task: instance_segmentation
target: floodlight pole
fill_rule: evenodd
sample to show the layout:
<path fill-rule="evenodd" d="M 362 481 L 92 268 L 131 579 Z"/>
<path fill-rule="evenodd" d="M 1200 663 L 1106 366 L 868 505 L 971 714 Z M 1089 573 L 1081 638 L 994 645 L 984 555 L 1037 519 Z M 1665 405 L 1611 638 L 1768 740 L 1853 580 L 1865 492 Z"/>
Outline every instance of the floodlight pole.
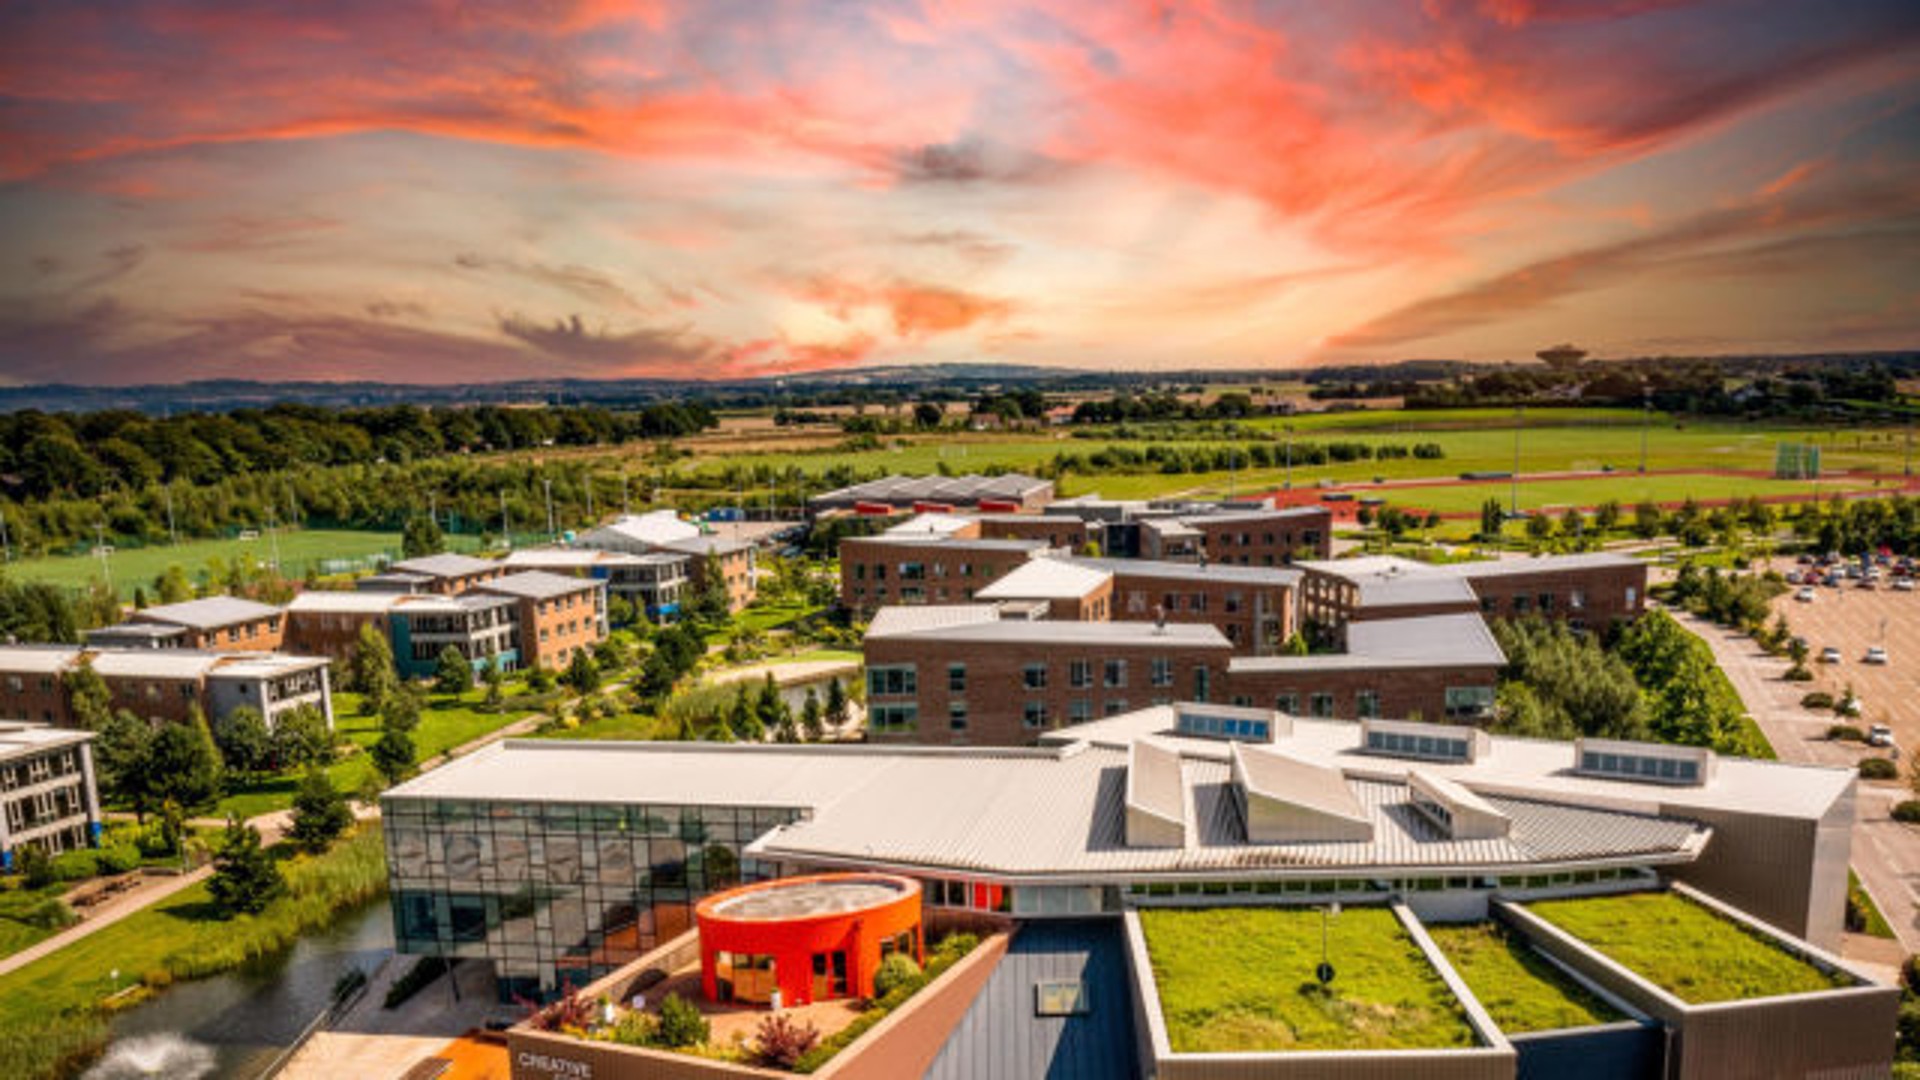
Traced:
<path fill-rule="evenodd" d="M 1292 458 L 1294 429 L 1293 425 L 1285 425 L 1286 441 L 1286 466 L 1284 488 L 1290 491 L 1292 484 Z"/>
<path fill-rule="evenodd" d="M 112 587 L 111 573 L 109 557 L 104 542 L 104 522 L 95 524 L 96 540 L 96 551 L 100 558 L 102 565 L 104 582 L 110 591 Z"/>
<path fill-rule="evenodd" d="M 1643 476 L 1647 470 L 1648 439 L 1651 417 L 1651 392 L 1650 388 L 1643 387 L 1643 417 L 1639 471 Z"/>
<path fill-rule="evenodd" d="M 1518 481 L 1520 465 L 1521 437 L 1524 421 L 1524 406 L 1516 406 L 1516 418 L 1513 467 L 1510 476 L 1510 504 L 1509 517 L 1518 518 L 1517 501 Z"/>
<path fill-rule="evenodd" d="M 0 561 L 11 562 L 11 549 L 5 524 L 4 511 L 0 509 Z"/>

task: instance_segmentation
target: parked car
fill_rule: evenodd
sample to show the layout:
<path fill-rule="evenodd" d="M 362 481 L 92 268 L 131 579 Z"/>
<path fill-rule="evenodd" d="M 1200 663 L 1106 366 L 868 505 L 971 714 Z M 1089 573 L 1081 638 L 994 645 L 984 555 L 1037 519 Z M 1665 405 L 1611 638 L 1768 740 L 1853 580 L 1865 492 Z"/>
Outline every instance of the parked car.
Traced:
<path fill-rule="evenodd" d="M 1864 663 L 1882 665 L 1889 663 L 1888 653 L 1884 647 L 1874 646 L 1868 648 L 1863 659 Z"/>
<path fill-rule="evenodd" d="M 1828 587 L 1837 588 L 1841 586 L 1841 578 L 1833 574 L 1828 574 L 1824 580 L 1824 584 Z"/>
<path fill-rule="evenodd" d="M 1872 576 L 1864 576 L 1858 582 L 1856 587 L 1860 589 L 1872 590 L 1877 589 L 1878 585 L 1876 578 Z"/>
<path fill-rule="evenodd" d="M 1829 646 L 1822 649 L 1819 655 L 1819 662 L 1829 664 L 1837 664 L 1842 662 L 1843 657 L 1841 652 L 1837 647 Z"/>
<path fill-rule="evenodd" d="M 1915 591 L 1916 587 L 1915 580 L 1911 577 L 1898 577 L 1892 581 L 1891 588 L 1896 591 Z"/>
<path fill-rule="evenodd" d="M 1800 571 L 1796 570 L 1790 570 L 1785 576 L 1785 580 L 1790 584 L 1800 584 L 1802 580 L 1802 575 Z"/>
<path fill-rule="evenodd" d="M 1813 588 L 1809 587 L 1803 587 L 1795 593 L 1795 599 L 1800 602 L 1809 603 L 1815 601 L 1815 592 Z"/>
<path fill-rule="evenodd" d="M 1875 724 L 1870 726 L 1867 739 L 1868 744 L 1874 746 L 1891 746 L 1893 742 L 1892 732 L 1889 726 L 1882 724 Z"/>

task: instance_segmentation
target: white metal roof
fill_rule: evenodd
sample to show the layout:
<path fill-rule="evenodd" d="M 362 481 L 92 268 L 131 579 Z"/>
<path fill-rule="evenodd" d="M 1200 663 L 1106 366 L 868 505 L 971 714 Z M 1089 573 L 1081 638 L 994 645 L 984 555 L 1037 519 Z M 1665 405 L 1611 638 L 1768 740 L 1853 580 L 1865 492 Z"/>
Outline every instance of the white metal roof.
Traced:
<path fill-rule="evenodd" d="M 410 574 L 423 575 L 434 578 L 461 577 L 497 569 L 499 564 L 491 560 L 453 553 L 441 553 L 432 555 L 400 560 L 391 564 L 389 570 Z"/>
<path fill-rule="evenodd" d="M 0 760 L 4 760 L 86 742 L 96 737 L 89 731 L 53 727 L 42 724 L 9 722 L 0 724 Z"/>
<path fill-rule="evenodd" d="M 1110 572 L 1058 559 L 1041 557 L 1023 564 L 974 594 L 976 598 L 985 601 L 1024 599 L 1080 599 L 1109 582 L 1113 576 Z"/>
<path fill-rule="evenodd" d="M 62 673 L 73 664 L 80 651 L 79 647 L 70 645 L 0 645 L 0 672 L 12 674 L 28 674 L 41 675 Z"/>
<path fill-rule="evenodd" d="M 287 606 L 288 613 L 312 612 L 317 613 L 380 614 L 390 611 L 406 594 L 386 592 L 309 590 L 296 595 Z"/>
<path fill-rule="evenodd" d="M 1343 653 L 1235 658 L 1229 668 L 1234 673 L 1306 672 L 1357 669 L 1486 667 L 1503 665 L 1507 660 L 1483 618 L 1475 612 L 1353 622 L 1347 625 L 1347 648 Z"/>
<path fill-rule="evenodd" d="M 225 654 L 210 651 L 171 649 L 130 649 L 126 650 L 102 650 L 90 652 L 90 662 L 95 671 L 104 677 L 163 679 L 178 680 L 202 678 Z"/>
<path fill-rule="evenodd" d="M 940 513 L 921 513 L 885 530 L 885 535 L 925 535 L 948 536 L 973 526 L 975 522 L 970 518 Z"/>
<path fill-rule="evenodd" d="M 479 591 L 536 599 L 547 599 L 602 587 L 602 583 L 596 580 L 554 574 L 543 571 L 534 570 L 509 574 L 502 577 L 479 583 L 475 588 Z"/>
<path fill-rule="evenodd" d="M 1231 643 L 1219 629 L 1209 624 L 1170 624 L 1161 626 L 1148 622 L 1112 622 L 1035 619 L 996 619 L 992 621 L 969 621 L 904 630 L 886 629 L 879 637 L 912 637 L 929 640 L 959 642 L 1035 643 L 1039 644 L 1065 642 L 1105 648 L 1182 646 L 1231 648 Z M 876 636 L 870 626 L 868 637 Z"/>
<path fill-rule="evenodd" d="M 1131 577 L 1198 582 L 1204 581 L 1287 587 L 1296 586 L 1303 574 L 1294 568 L 1241 566 L 1215 562 L 1205 563 L 1140 559 L 1072 557 L 1061 559 L 1077 565 L 1108 572 L 1117 578 Z"/>
<path fill-rule="evenodd" d="M 1317 814 L 1360 822 L 1367 822 L 1366 812 L 1343 775 L 1337 769 L 1299 759 L 1267 746 L 1255 746 L 1236 741 L 1227 743 L 1230 760 L 1238 763 L 1242 785 L 1248 798 L 1263 798 L 1309 810 Z"/>
<path fill-rule="evenodd" d="M 1611 552 L 1589 552 L 1572 554 L 1508 557 L 1498 559 L 1435 565 L 1432 569 L 1471 580 L 1476 578 L 1598 569 L 1627 568 L 1646 569 L 1648 564 L 1642 560 Z"/>
<path fill-rule="evenodd" d="M 153 606 L 133 613 L 132 619 L 164 622 L 199 629 L 215 628 L 279 615 L 279 608 L 245 599 L 226 596 L 216 596 L 170 604 Z"/>
<path fill-rule="evenodd" d="M 570 569 L 589 569 L 597 566 L 626 565 L 639 565 L 643 560 L 642 556 L 590 548 L 541 547 L 515 550 L 502 559 L 502 565 L 512 569 L 533 569 L 558 567 Z"/>
<path fill-rule="evenodd" d="M 595 535 L 603 532 L 612 534 L 626 541 L 651 546 L 660 546 L 673 541 L 692 539 L 700 535 L 699 527 L 680 519 L 675 511 L 663 509 L 637 515 L 626 515 L 584 535 L 583 540 L 590 542 Z"/>
<path fill-rule="evenodd" d="M 866 637 L 875 638 L 996 621 L 1000 618 L 997 607 L 989 604 L 964 604 L 960 605 L 895 605 L 879 609 L 869 624 Z"/>
<path fill-rule="evenodd" d="M 276 653 L 224 654 L 209 670 L 208 677 L 213 679 L 230 678 L 244 679 L 271 678 L 292 673 L 326 667 L 329 661 L 325 658 Z"/>
<path fill-rule="evenodd" d="M 1352 582 L 1358 589 L 1360 607 L 1452 603 L 1470 605 L 1478 601 L 1469 583 L 1460 576 L 1433 565 L 1393 556 L 1365 556 L 1347 559 L 1304 562 L 1296 565 Z"/>

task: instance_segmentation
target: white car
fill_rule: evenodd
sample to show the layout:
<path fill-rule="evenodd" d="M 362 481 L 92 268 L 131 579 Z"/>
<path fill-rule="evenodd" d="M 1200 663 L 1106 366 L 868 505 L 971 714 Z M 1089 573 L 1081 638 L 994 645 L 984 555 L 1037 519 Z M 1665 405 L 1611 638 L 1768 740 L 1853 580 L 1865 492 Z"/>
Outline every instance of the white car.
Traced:
<path fill-rule="evenodd" d="M 1811 587 L 1802 587 L 1795 593 L 1795 599 L 1800 602 L 1806 603 L 1810 603 L 1814 601 L 1816 597 L 1815 590 Z"/>
<path fill-rule="evenodd" d="M 1874 724 L 1869 727 L 1866 741 L 1871 746 L 1890 746 L 1893 742 L 1893 735 L 1890 727 L 1883 724 Z"/>
<path fill-rule="evenodd" d="M 1864 663 L 1883 665 L 1890 661 L 1885 647 L 1874 646 L 1867 649 L 1863 659 Z"/>
<path fill-rule="evenodd" d="M 1829 664 L 1836 664 L 1842 662 L 1843 657 L 1841 651 L 1836 647 L 1829 646 L 1822 649 L 1819 655 L 1819 662 Z"/>
<path fill-rule="evenodd" d="M 1891 588 L 1896 591 L 1915 591 L 1916 587 L 1913 577 L 1899 577 L 1894 579 L 1891 584 Z"/>

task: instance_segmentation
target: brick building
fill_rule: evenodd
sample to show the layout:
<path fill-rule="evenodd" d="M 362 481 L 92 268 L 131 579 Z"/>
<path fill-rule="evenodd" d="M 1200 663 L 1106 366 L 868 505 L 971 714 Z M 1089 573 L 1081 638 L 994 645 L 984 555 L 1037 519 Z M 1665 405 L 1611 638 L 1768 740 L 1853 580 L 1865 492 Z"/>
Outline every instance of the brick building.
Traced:
<path fill-rule="evenodd" d="M 1061 549 L 1077 554 L 1084 554 L 1089 544 L 1099 542 L 1101 529 L 1080 518 L 1063 514 L 986 514 L 976 517 L 977 535 L 984 539 L 1042 540 L 1049 548 Z"/>
<path fill-rule="evenodd" d="M 841 603 L 855 612 L 870 612 L 890 604 L 961 603 L 970 602 L 978 591 L 1050 548 L 1044 540 L 1014 540 L 958 539 L 936 534 L 887 534 L 865 537 L 848 537 L 840 543 Z"/>
<path fill-rule="evenodd" d="M 1054 482 L 1011 472 L 996 476 L 891 476 L 827 492 L 807 499 L 809 516 L 836 511 L 883 513 L 920 510 L 932 507 L 978 509 L 986 512 L 1040 510 L 1053 500 Z"/>
<path fill-rule="evenodd" d="M 401 560 L 390 564 L 387 572 L 422 579 L 424 585 L 419 591 L 448 595 L 458 594 L 508 573 L 508 568 L 499 561 L 451 553 L 440 554 Z"/>
<path fill-rule="evenodd" d="M 1433 565 L 1390 556 L 1372 556 L 1303 564 L 1298 613 L 1302 625 L 1313 629 L 1323 641 L 1338 644 L 1348 624 L 1371 619 L 1398 619 L 1443 614 L 1473 613 L 1479 610 L 1478 600 L 1466 581 Z"/>
<path fill-rule="evenodd" d="M 0 871 L 13 872 L 19 851 L 32 846 L 51 855 L 97 845 L 103 825 L 91 745 L 93 733 L 59 729 L 36 724 L 0 724 Z"/>
<path fill-rule="evenodd" d="M 1648 573 L 1646 561 L 1606 552 L 1582 554 L 1457 564 L 1445 568 L 1458 574 L 1474 590 L 1482 612 L 1489 617 L 1523 617 L 1530 614 L 1563 619 L 1573 628 L 1604 628 L 1614 621 L 1630 621 L 1644 613 Z"/>
<path fill-rule="evenodd" d="M 756 595 L 757 558 L 755 546 L 748 541 L 712 534 L 664 543 L 659 550 L 688 557 L 687 569 L 692 588 L 696 593 L 709 588 L 708 575 L 713 572 L 720 573 L 728 599 L 729 610 L 736 613 L 752 603 Z"/>
<path fill-rule="evenodd" d="M 1208 562 L 1244 566 L 1284 566 L 1303 559 L 1325 559 L 1331 555 L 1332 511 L 1317 506 L 1285 509 L 1218 513 L 1186 516 L 1180 520 L 1199 534 L 1202 555 Z"/>
<path fill-rule="evenodd" d="M 1295 632 L 1295 595 L 1303 573 L 1294 569 L 1120 559 L 1073 559 L 1074 564 L 1104 570 L 1113 576 L 1113 620 L 1136 621 L 1164 618 L 1166 622 L 1209 624 L 1221 629 L 1239 654 L 1264 655 L 1275 651 Z"/>
<path fill-rule="evenodd" d="M 610 596 L 618 596 L 632 605 L 639 616 L 662 623 L 675 617 L 690 597 L 693 556 L 677 552 L 654 551 L 644 554 L 583 548 L 549 548 L 522 549 L 511 553 L 503 561 L 510 571 L 538 570 L 561 575 L 592 578 L 606 582 Z"/>
<path fill-rule="evenodd" d="M 389 617 L 394 608 L 407 598 L 407 594 L 375 591 L 338 591 L 308 590 L 294 597 L 285 610 L 286 626 L 284 645 L 290 651 L 342 660 L 353 656 L 363 627 L 371 626 L 383 635 L 391 636 Z"/>
<path fill-rule="evenodd" d="M 1479 722 L 1490 716 L 1499 673 L 1506 660 L 1483 619 L 1475 613 L 1361 621 L 1347 626 L 1346 647 L 1343 653 L 1299 656 L 1236 657 L 1228 667 L 1225 691 L 1233 703 L 1317 718 L 1360 719 L 1383 717 L 1415 717 L 1429 721 Z"/>
<path fill-rule="evenodd" d="M 70 646 L 43 646 L 21 645 L 0 649 L 0 719 L 51 724 L 69 724 L 70 718 L 64 675 L 73 664 L 76 650 Z"/>
<path fill-rule="evenodd" d="M 426 595 L 401 597 L 388 613 L 387 624 L 397 671 L 403 678 L 422 679 L 436 676 L 441 655 L 451 646 L 477 671 L 494 666 L 505 672 L 518 668 L 524 661 L 520 649 L 519 621 L 525 608 L 521 597 L 482 588 L 455 596 Z M 510 575 L 488 583 L 510 582 L 522 575 Z"/>
<path fill-rule="evenodd" d="M 84 660 L 106 685 L 112 706 L 152 720 L 185 720 L 197 704 L 211 722 L 244 705 L 258 709 L 270 727 L 282 713 L 305 704 L 318 710 L 332 723 L 328 662 L 325 658 L 274 653 L 242 653 L 179 649 L 101 649 L 56 645 L 0 646 L 0 719 L 72 726 L 75 722 L 65 678 Z"/>
<path fill-rule="evenodd" d="M 519 664 L 526 667 L 563 668 L 570 662 L 575 651 L 595 646 L 606 635 L 605 584 L 596 580 L 567 577 L 536 571 L 511 574 L 482 584 L 476 591 L 511 598 L 516 602 L 513 620 Z"/>
<path fill-rule="evenodd" d="M 134 627 L 147 626 L 160 628 L 169 636 L 165 647 L 224 651 L 265 651 L 280 648 L 284 636 L 283 613 L 280 608 L 236 597 L 216 596 L 141 609 L 130 614 L 126 622 Z M 94 636 L 89 639 L 99 644 L 110 640 L 108 636 Z"/>
<path fill-rule="evenodd" d="M 1232 650 L 1226 638 L 1211 626 L 1007 619 L 992 604 L 883 608 L 870 627 L 865 644 L 869 738 L 874 740 L 945 745 L 1019 745 L 1031 743 L 1046 731 L 1151 704 L 1183 699 L 1218 700 Z"/>
<path fill-rule="evenodd" d="M 1111 618 L 1115 576 L 1105 570 L 1076 564 L 1064 559 L 1044 557 L 1030 560 L 994 582 L 975 592 L 975 598 L 983 602 L 1039 605 L 1050 619 L 1071 622 L 1107 621 Z"/>

